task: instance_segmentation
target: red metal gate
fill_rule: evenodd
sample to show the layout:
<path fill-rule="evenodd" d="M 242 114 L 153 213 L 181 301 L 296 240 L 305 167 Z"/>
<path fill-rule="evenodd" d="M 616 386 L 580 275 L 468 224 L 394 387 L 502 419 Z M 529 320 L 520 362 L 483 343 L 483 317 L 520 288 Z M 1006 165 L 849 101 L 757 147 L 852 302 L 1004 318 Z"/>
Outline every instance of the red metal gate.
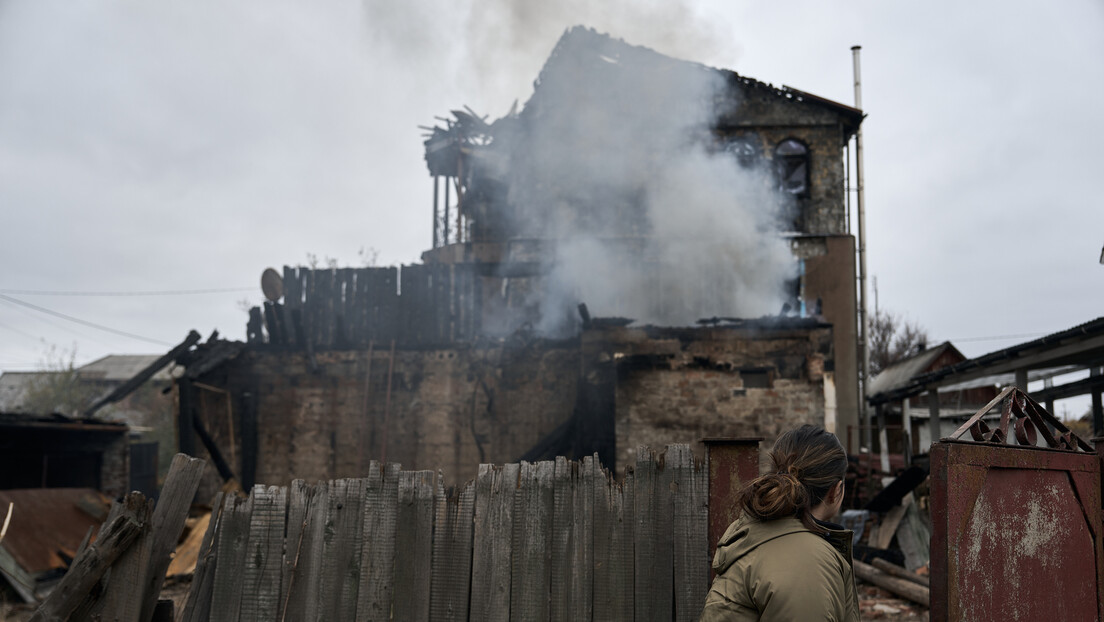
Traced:
<path fill-rule="evenodd" d="M 1091 447 L 1019 390 L 1007 389 L 951 436 L 932 447 L 931 620 L 1034 620 L 1071 621 L 1104 619 L 1101 564 L 1101 489 L 1100 460 Z M 990 429 L 981 418 L 998 403 L 1002 406 L 1000 428 Z M 973 441 L 961 439 L 968 430 Z M 1040 436 L 1047 447 L 1036 446 Z"/>

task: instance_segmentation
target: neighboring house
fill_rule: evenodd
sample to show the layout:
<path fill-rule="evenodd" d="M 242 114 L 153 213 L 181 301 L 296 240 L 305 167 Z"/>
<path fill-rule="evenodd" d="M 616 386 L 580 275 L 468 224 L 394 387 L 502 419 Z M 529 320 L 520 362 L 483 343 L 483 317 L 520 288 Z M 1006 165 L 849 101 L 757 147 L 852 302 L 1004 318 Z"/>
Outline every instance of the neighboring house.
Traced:
<path fill-rule="evenodd" d="M 887 436 L 890 453 L 925 454 L 931 443 L 928 396 L 924 394 L 907 399 L 885 402 L 876 407 L 879 422 L 883 420 L 888 429 Z M 910 385 L 916 378 L 967 360 L 965 356 L 948 341 L 899 361 L 880 372 L 870 383 L 868 396 L 888 394 Z M 999 392 L 1000 386 L 983 384 L 978 386 L 960 387 L 940 393 L 940 438 L 950 434 Z M 855 430 L 847 432 L 857 439 L 859 433 Z M 908 452 L 904 451 L 907 438 Z"/>
<path fill-rule="evenodd" d="M 871 405 L 888 413 L 907 405 L 902 411 L 911 419 L 911 427 L 916 430 L 914 449 L 926 452 L 933 436 L 943 438 L 956 429 L 955 418 L 961 421 L 978 410 L 1003 387 L 1015 386 L 1028 393 L 1051 414 L 1055 414 L 1055 401 L 1084 395 L 1091 395 L 1093 428 L 1097 436 L 1104 433 L 1104 316 L 1076 326 L 967 360 L 956 350 L 927 365 L 921 365 L 920 355 L 895 365 L 883 373 L 894 371 L 883 381 L 877 376 L 866 399 Z M 917 419 L 925 419 L 928 425 L 919 430 Z M 938 402 L 929 401 L 931 394 L 939 394 Z M 931 411 L 938 411 L 938 421 L 930 416 Z"/>
<path fill-rule="evenodd" d="M 74 369 L 74 375 L 81 387 L 80 394 L 88 398 L 87 408 L 97 398 L 107 394 L 122 385 L 162 356 L 155 355 L 108 355 Z M 99 413 L 98 418 L 122 421 L 135 428 L 146 428 L 156 426 L 158 418 L 163 418 L 166 407 L 171 410 L 171 397 L 161 395 L 161 391 L 171 386 L 170 371 L 166 368 L 157 372 L 147 383 L 143 390 L 132 394 Z M 13 413 L 44 414 L 34 412 L 29 403 L 29 398 L 36 387 L 44 387 L 52 380 L 68 372 L 54 371 L 34 371 L 30 372 L 5 372 L 0 375 L 0 412 Z M 81 415 L 81 412 L 62 413 L 68 416 Z"/>
<path fill-rule="evenodd" d="M 0 375 L 0 411 L 12 427 L 22 418 L 29 423 L 47 421 L 56 423 L 49 427 L 55 435 L 70 429 L 65 422 L 94 421 L 98 424 L 120 424 L 110 430 L 122 430 L 122 438 L 131 440 L 124 465 L 133 468 L 131 485 L 149 494 L 155 492 L 158 472 L 166 470 L 176 445 L 173 415 L 173 397 L 169 391 L 171 380 L 168 369 L 161 369 L 138 389 L 95 413 L 93 419 L 85 419 L 85 411 L 96 401 L 123 385 L 158 359 L 161 355 L 108 355 L 71 371 L 7 372 Z M 99 486 L 90 480 L 83 481 L 80 474 L 59 475 L 57 469 L 87 470 L 81 461 L 53 459 L 57 468 L 51 468 L 49 476 L 31 477 L 28 481 L 54 482 L 67 481 L 64 485 Z M 93 435 L 87 459 L 95 461 L 101 436 Z M 48 402 L 54 405 L 41 412 L 34 405 Z M 118 478 L 113 478 L 110 490 L 118 485 Z M 75 380 L 76 386 L 69 386 L 68 376 Z M 76 438 L 67 432 L 65 438 Z"/>

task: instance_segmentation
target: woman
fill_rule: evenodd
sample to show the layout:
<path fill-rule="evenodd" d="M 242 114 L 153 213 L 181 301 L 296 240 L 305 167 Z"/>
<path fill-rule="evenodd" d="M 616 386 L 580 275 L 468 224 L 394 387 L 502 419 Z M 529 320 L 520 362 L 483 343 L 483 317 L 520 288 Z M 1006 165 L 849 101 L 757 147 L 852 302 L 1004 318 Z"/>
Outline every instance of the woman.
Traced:
<path fill-rule="evenodd" d="M 713 563 L 716 576 L 706 600 L 701 622 L 725 621 L 859 621 L 857 592 L 855 587 L 851 556 L 852 532 L 826 521 L 838 514 L 843 500 L 847 457 L 837 438 L 819 427 L 807 425 L 779 436 L 771 453 L 773 472 L 753 480 L 736 498 L 742 515 L 729 526 L 718 544 Z"/>

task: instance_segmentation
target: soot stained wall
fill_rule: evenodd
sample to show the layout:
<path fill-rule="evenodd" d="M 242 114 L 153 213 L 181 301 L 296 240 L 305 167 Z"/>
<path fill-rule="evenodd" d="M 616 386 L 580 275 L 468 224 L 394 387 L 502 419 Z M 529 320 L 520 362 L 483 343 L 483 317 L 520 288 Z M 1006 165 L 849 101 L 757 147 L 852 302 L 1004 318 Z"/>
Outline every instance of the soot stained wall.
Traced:
<path fill-rule="evenodd" d="M 280 485 L 297 478 L 309 480 L 364 476 L 370 459 L 397 462 L 409 469 L 441 469 L 452 484 L 474 478 L 479 464 L 513 462 L 559 433 L 561 424 L 574 422 L 567 439 L 586 453 L 606 451 L 619 470 L 634 462 L 638 445 L 660 447 L 673 442 L 698 443 L 703 437 L 760 436 L 772 439 L 782 430 L 805 423 L 824 425 L 827 408 L 825 386 L 833 355 L 831 326 L 811 319 L 776 318 L 746 322 L 743 328 L 591 328 L 573 340 L 500 340 L 484 347 L 395 351 L 392 365 L 390 348 L 316 353 L 317 371 L 311 372 L 306 354 L 276 348 L 254 347 L 199 380 L 198 416 L 238 475 L 246 464 L 242 449 L 250 398 L 255 405 L 255 482 Z M 212 472 L 201 495 L 216 490 L 218 482 Z M 563 455 L 563 440 L 552 450 Z"/>

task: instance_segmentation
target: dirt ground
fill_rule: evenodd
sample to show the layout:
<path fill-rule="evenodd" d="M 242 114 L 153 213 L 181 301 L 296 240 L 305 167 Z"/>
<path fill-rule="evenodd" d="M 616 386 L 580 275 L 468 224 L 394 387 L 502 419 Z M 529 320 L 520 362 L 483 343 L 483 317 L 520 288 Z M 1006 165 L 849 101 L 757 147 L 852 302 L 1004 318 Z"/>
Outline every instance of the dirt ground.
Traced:
<path fill-rule="evenodd" d="M 891 593 L 875 586 L 859 582 L 858 586 L 860 599 L 860 619 L 865 620 L 876 620 L 889 622 L 908 621 L 920 621 L 927 622 L 929 618 L 929 613 L 927 608 L 896 597 Z"/>
<path fill-rule="evenodd" d="M 876 620 L 884 622 L 927 622 L 929 618 L 928 609 L 895 597 L 890 593 L 877 587 L 859 583 L 860 615 L 862 620 Z M 174 600 L 176 614 L 180 612 L 186 599 L 191 582 L 170 580 L 162 590 L 161 598 Z M 29 606 L 7 602 L 0 602 L 0 622 L 26 622 L 31 616 L 33 609 Z"/>

